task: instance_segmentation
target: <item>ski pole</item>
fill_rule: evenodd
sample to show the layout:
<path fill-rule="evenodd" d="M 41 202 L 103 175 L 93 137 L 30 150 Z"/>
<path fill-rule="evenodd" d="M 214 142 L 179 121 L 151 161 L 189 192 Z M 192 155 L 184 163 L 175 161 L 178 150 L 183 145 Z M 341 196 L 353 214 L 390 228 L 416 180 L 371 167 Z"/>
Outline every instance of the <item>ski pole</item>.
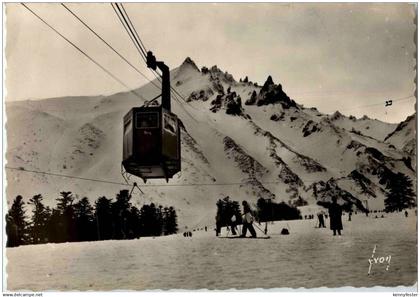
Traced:
<path fill-rule="evenodd" d="M 253 221 L 252 224 L 264 234 L 264 231 L 257 226 Z"/>

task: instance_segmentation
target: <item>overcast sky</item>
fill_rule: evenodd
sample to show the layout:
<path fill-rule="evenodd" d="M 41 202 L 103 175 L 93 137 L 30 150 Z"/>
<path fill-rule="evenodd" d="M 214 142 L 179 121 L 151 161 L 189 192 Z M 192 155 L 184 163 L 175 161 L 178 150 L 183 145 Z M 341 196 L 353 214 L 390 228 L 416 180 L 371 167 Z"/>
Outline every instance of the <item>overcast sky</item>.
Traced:
<path fill-rule="evenodd" d="M 125 7 L 145 45 L 172 68 L 179 66 L 186 57 L 190 56 L 199 67 L 216 65 L 232 74 L 237 79 L 247 76 L 261 85 L 270 74 L 276 83 L 281 83 L 289 96 L 308 107 L 314 106 L 325 112 L 341 111 L 345 114 L 365 115 L 391 122 L 401 121 L 414 112 L 415 98 L 395 102 L 393 106 L 385 109 L 384 105 L 364 107 L 387 100 L 406 97 L 414 94 L 415 64 L 414 24 L 415 6 L 401 3 L 371 4 L 334 4 L 296 3 L 245 4 L 229 3 L 208 4 L 128 3 Z M 125 89 L 88 60 L 36 18 L 20 4 L 6 4 L 6 69 L 7 100 L 20 100 L 75 95 L 88 95 L 111 94 Z M 27 5 L 125 82 L 130 88 L 138 87 L 146 82 L 87 30 L 62 7 L 58 4 L 31 3 Z M 133 63 L 145 73 L 149 73 L 115 15 L 109 3 L 95 4 L 81 4 L 69 3 L 68 6 Z"/>

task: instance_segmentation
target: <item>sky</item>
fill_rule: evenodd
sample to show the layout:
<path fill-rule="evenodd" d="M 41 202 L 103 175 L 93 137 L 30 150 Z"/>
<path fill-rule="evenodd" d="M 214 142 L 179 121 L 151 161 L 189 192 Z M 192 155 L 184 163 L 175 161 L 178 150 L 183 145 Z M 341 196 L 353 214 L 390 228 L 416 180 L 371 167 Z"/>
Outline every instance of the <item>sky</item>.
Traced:
<path fill-rule="evenodd" d="M 344 114 L 360 117 L 364 115 L 390 122 L 400 122 L 415 111 L 415 97 L 395 101 L 391 107 L 385 107 L 385 101 L 408 97 L 415 93 L 416 46 L 414 42 L 415 30 L 415 5 L 400 3 L 323 3 L 216 3 L 126 3 L 125 7 L 146 47 L 172 68 L 179 66 L 187 56 L 194 60 L 198 67 L 215 65 L 232 74 L 237 80 L 246 76 L 262 85 L 269 74 L 273 77 L 274 82 L 281 83 L 286 93 L 305 107 L 316 107 L 322 112 L 331 113 L 338 110 Z M 106 95 L 126 90 L 61 38 L 21 5 L 17 3 L 5 4 L 6 24 L 6 101 L 47 98 L 74 95 Z M 129 88 L 137 88 L 147 82 L 101 42 L 58 3 L 28 3 L 29 7 L 123 81 Z M 72 10 L 132 63 L 152 78 L 109 3 L 67 3 Z"/>

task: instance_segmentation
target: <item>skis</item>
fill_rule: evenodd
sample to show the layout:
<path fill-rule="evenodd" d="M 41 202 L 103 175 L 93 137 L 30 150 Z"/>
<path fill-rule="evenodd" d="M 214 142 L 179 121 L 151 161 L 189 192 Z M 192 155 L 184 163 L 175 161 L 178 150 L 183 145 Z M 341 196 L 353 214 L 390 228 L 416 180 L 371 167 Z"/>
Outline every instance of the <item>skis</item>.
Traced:
<path fill-rule="evenodd" d="M 270 236 L 258 237 L 248 237 L 232 236 L 220 236 L 217 238 L 226 239 L 268 239 L 272 238 Z"/>

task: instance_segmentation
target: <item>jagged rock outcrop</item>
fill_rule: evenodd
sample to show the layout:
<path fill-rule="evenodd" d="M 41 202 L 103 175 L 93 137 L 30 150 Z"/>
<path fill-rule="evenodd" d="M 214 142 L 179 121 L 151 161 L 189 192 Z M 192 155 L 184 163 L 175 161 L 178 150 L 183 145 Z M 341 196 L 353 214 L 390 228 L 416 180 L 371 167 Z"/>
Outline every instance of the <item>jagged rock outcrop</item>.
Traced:
<path fill-rule="evenodd" d="M 179 72 L 185 71 L 185 69 L 189 67 L 195 71 L 200 72 L 199 68 L 197 66 L 193 60 L 189 57 L 187 57 L 183 62 L 180 67 L 179 70 Z"/>
<path fill-rule="evenodd" d="M 245 101 L 245 105 L 254 105 L 256 103 L 257 99 L 257 94 L 255 90 L 252 93 L 250 98 Z"/>
<path fill-rule="evenodd" d="M 284 120 L 284 117 L 285 113 L 283 112 L 281 113 L 276 113 L 272 115 L 271 114 L 270 120 L 274 121 L 278 121 L 282 120 L 280 121 Z"/>
<path fill-rule="evenodd" d="M 384 161 L 386 157 L 378 150 L 372 147 L 368 147 L 365 149 L 365 153 L 368 154 L 377 160 L 382 162 Z"/>
<path fill-rule="evenodd" d="M 357 141 L 353 140 L 345 147 L 348 149 L 353 149 L 351 150 L 357 151 L 359 148 L 366 147 L 365 145 Z"/>
<path fill-rule="evenodd" d="M 335 114 L 330 115 L 329 118 L 331 121 L 335 121 L 341 119 L 343 119 L 345 116 L 338 111 L 337 111 L 335 112 L 333 113 Z"/>
<path fill-rule="evenodd" d="M 187 102 L 199 100 L 204 102 L 208 100 L 214 93 L 212 89 L 210 88 L 206 88 L 205 90 L 195 91 L 193 91 L 187 99 Z"/>
<path fill-rule="evenodd" d="M 234 83 L 235 81 L 235 80 L 232 75 L 227 72 L 224 72 L 215 65 L 208 70 L 208 74 L 210 75 L 210 80 L 215 81 L 221 81 L 227 83 Z"/>
<path fill-rule="evenodd" d="M 311 134 L 321 130 L 321 128 L 318 123 L 316 123 L 311 120 L 309 120 L 305 125 L 303 129 L 302 128 L 303 137 L 307 137 L 307 136 L 311 135 Z"/>
<path fill-rule="evenodd" d="M 281 84 L 276 85 L 273 81 L 271 76 L 269 76 L 261 89 L 259 93 L 255 98 L 254 93 L 247 101 L 246 105 L 251 105 L 255 104 L 259 106 L 271 104 L 281 104 L 283 108 L 298 107 L 295 101 L 290 99 L 288 95 L 282 90 Z"/>
<path fill-rule="evenodd" d="M 243 115 L 242 102 L 241 97 L 235 92 L 231 92 L 230 88 L 229 87 L 226 94 L 221 94 L 217 95 L 215 99 L 211 102 L 211 106 L 210 110 L 213 112 L 216 112 L 223 108 L 226 112 L 226 114 L 233 115 Z"/>

